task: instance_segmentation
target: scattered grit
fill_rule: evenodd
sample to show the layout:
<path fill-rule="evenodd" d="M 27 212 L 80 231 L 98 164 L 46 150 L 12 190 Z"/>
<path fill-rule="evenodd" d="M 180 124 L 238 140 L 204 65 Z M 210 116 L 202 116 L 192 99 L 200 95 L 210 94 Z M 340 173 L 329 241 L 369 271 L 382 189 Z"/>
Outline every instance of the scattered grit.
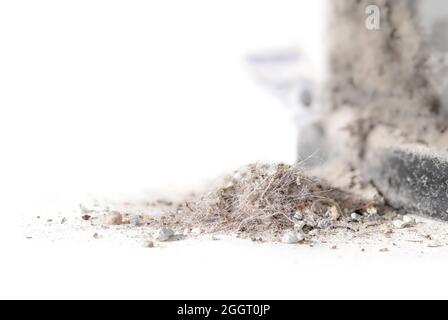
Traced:
<path fill-rule="evenodd" d="M 236 171 L 220 180 L 220 185 L 206 192 L 179 203 L 161 200 L 154 204 L 163 213 L 158 215 L 135 215 L 114 211 L 106 213 L 101 223 L 108 225 L 128 224 L 132 227 L 146 227 L 153 231 L 153 236 L 146 245 L 151 248 L 156 240 L 160 242 L 179 239 L 186 236 L 195 236 L 201 234 L 227 234 L 259 241 L 279 241 L 290 244 L 311 242 L 315 238 L 343 231 L 359 235 L 371 232 L 391 233 L 394 228 L 402 229 L 415 225 L 413 218 L 396 219 L 397 215 L 383 204 L 381 199 L 364 199 L 349 192 L 332 187 L 322 180 L 306 175 L 299 167 L 282 164 L 273 165 L 263 164 L 251 164 Z"/>

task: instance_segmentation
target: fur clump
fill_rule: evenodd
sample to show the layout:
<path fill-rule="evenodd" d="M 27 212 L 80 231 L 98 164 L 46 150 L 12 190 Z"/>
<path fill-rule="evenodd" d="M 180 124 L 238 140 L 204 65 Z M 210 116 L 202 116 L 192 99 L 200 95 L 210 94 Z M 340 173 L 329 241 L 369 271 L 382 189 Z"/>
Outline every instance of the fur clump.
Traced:
<path fill-rule="evenodd" d="M 189 210 L 188 219 L 188 225 L 192 227 L 201 227 L 204 232 L 221 232 L 235 234 L 250 237 L 266 237 L 278 240 L 285 231 L 299 228 L 301 232 L 309 232 L 321 225 L 325 225 L 325 221 L 335 224 L 346 219 L 344 212 L 350 212 L 358 209 L 364 205 L 360 200 L 345 192 L 331 188 L 323 182 L 315 178 L 307 176 L 298 166 L 294 166 L 282 164 L 271 165 L 267 164 L 251 164 L 236 171 L 231 175 L 224 177 L 222 184 L 186 204 Z"/>

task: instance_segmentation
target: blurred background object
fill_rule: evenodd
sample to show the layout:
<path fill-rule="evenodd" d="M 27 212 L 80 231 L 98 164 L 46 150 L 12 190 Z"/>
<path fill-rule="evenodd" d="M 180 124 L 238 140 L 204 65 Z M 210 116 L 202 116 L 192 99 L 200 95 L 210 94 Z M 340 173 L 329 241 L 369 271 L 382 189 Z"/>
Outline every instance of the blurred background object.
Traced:
<path fill-rule="evenodd" d="M 315 120 L 317 116 L 317 111 L 314 103 L 315 93 L 315 83 L 313 69 L 309 60 L 303 52 L 296 48 L 291 48 L 287 49 L 267 50 L 248 56 L 247 62 L 254 79 L 262 86 L 276 96 L 285 106 L 294 108 L 293 112 L 297 114 L 298 125 L 311 122 Z"/>
<path fill-rule="evenodd" d="M 304 166 L 312 166 L 321 163 L 326 154 L 320 150 L 321 144 L 316 144 L 316 141 L 321 141 L 323 137 L 323 129 L 319 121 L 323 116 L 320 109 L 318 95 L 318 84 L 322 86 L 315 71 L 315 67 L 304 51 L 298 48 L 290 47 L 292 48 L 266 50 L 250 55 L 247 59 L 247 63 L 250 71 L 255 80 L 264 88 L 278 98 L 279 102 L 288 108 L 297 130 L 297 160 L 302 162 Z"/>

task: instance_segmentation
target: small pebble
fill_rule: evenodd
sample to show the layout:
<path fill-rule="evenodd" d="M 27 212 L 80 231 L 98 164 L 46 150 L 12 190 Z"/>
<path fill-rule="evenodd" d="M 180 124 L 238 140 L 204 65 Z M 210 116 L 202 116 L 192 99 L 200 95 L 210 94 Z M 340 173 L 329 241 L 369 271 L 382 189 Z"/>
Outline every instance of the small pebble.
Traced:
<path fill-rule="evenodd" d="M 354 222 L 361 222 L 362 220 L 362 216 L 356 213 L 352 213 L 350 216 L 350 220 Z"/>
<path fill-rule="evenodd" d="M 405 222 L 404 222 L 401 220 L 394 220 L 393 223 L 392 223 L 395 228 L 399 229 L 403 229 L 405 226 Z"/>
<path fill-rule="evenodd" d="M 164 227 L 163 227 L 156 231 L 155 235 L 155 239 L 162 242 L 164 241 L 168 241 L 170 238 L 174 236 L 174 232 L 172 229 Z"/>
<path fill-rule="evenodd" d="M 65 217 L 61 219 L 60 224 L 64 224 L 67 220 Z"/>
<path fill-rule="evenodd" d="M 106 215 L 105 219 L 105 223 L 109 225 L 121 225 L 123 222 L 123 218 L 121 214 L 117 212 L 113 213 L 111 213 L 107 215 Z"/>
<path fill-rule="evenodd" d="M 333 225 L 332 221 L 325 219 L 318 221 L 318 228 L 323 229 L 330 229 Z"/>
<path fill-rule="evenodd" d="M 94 233 L 93 236 L 93 238 L 98 239 L 100 238 L 100 235 L 98 233 Z"/>
<path fill-rule="evenodd" d="M 144 242 L 144 247 L 149 248 L 153 248 L 154 246 L 154 242 L 150 240 L 148 240 Z"/>
<path fill-rule="evenodd" d="M 393 221 L 393 224 L 395 228 L 399 229 L 403 229 L 415 226 L 415 219 L 412 218 L 404 215 L 403 220 L 397 220 Z"/>
<path fill-rule="evenodd" d="M 389 249 L 388 248 L 385 248 L 378 250 L 383 253 L 388 252 L 389 252 Z"/>
<path fill-rule="evenodd" d="M 91 216 L 89 215 L 83 215 L 81 218 L 86 221 L 90 220 Z"/>
<path fill-rule="evenodd" d="M 341 215 L 337 207 L 334 206 L 330 208 L 327 213 L 330 219 L 334 221 L 338 221 L 341 216 Z"/>
<path fill-rule="evenodd" d="M 372 214 L 376 214 L 377 216 L 378 212 L 377 208 L 373 207 L 368 207 L 370 208 L 366 208 L 368 209 L 366 210 L 369 215 Z"/>

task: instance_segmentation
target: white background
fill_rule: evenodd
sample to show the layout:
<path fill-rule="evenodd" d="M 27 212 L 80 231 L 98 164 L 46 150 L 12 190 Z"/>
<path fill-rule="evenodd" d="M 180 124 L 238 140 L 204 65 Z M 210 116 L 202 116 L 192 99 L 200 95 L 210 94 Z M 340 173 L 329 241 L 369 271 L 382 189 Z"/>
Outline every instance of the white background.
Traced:
<path fill-rule="evenodd" d="M 323 10 L 321 1 L 306 2 L 286 0 L 274 1 L 204 1 L 82 1 L 26 1 L 2 2 L 0 13 L 1 68 L 0 89 L 3 148 L 8 151 L 3 159 L 9 189 L 54 198 L 66 193 L 91 192 L 118 195 L 137 192 L 143 188 L 190 185 L 254 161 L 294 161 L 296 132 L 291 116 L 276 99 L 263 91 L 254 83 L 244 65 L 246 55 L 258 50 L 299 45 L 309 51 L 309 56 L 317 60 L 322 51 Z"/>
<path fill-rule="evenodd" d="M 66 247 L 55 244 L 48 249 L 23 242 L 22 232 L 11 222 L 19 213 L 31 216 L 43 208 L 75 203 L 87 192 L 113 197 L 123 197 L 149 189 L 196 185 L 221 173 L 252 161 L 294 161 L 296 130 L 289 114 L 278 102 L 255 85 L 245 69 L 243 62 L 245 55 L 259 49 L 295 45 L 303 47 L 315 63 L 321 60 L 324 31 L 324 11 L 322 1 L 273 0 L 107 1 L 0 1 L 0 167 L 2 247 L 0 297 L 65 298 L 372 298 L 443 296 L 443 286 L 437 274 L 446 274 L 446 261 L 433 260 L 415 265 L 413 258 L 377 260 L 375 256 L 362 261 L 356 252 L 349 251 L 345 260 L 317 251 L 295 251 L 282 247 L 253 248 L 251 244 L 225 244 L 212 247 L 210 243 L 192 244 L 193 250 L 184 250 L 182 242 L 170 251 L 158 251 L 151 257 L 138 249 L 94 249 L 83 246 Z M 416 277 L 421 270 L 432 271 L 423 277 Z M 437 279 L 439 286 L 431 284 Z"/>

